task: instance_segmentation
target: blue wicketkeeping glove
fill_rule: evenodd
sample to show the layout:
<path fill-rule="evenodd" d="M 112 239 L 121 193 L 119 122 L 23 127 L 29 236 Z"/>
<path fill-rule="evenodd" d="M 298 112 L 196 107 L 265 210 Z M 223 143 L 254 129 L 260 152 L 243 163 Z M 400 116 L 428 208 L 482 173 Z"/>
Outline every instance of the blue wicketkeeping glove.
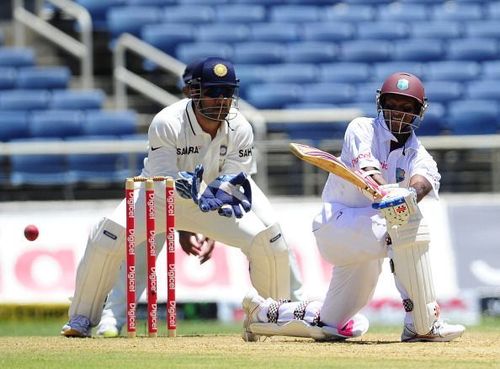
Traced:
<path fill-rule="evenodd" d="M 218 210 L 219 215 L 223 216 L 230 217 L 234 214 L 236 218 L 240 218 L 244 215 L 242 209 L 246 212 L 250 211 L 252 199 L 251 190 L 251 186 L 246 174 L 242 172 L 235 175 L 223 175 L 218 177 L 208 185 L 204 192 L 200 195 L 198 194 L 201 181 L 203 174 L 203 167 L 199 164 L 195 169 L 191 189 L 191 196 L 203 212 L 207 212 L 213 210 Z"/>
<path fill-rule="evenodd" d="M 192 199 L 192 185 L 194 174 L 193 172 L 182 171 L 178 173 L 178 177 L 175 181 L 175 187 L 178 194 L 183 198 L 188 199 Z"/>

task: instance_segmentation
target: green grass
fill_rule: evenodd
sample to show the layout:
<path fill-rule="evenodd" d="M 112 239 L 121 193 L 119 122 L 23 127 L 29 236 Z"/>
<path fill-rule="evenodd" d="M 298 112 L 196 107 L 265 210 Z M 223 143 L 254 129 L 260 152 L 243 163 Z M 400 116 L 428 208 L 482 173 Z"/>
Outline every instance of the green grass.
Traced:
<path fill-rule="evenodd" d="M 59 330 L 66 320 L 59 318 L 39 319 L 35 320 L 23 318 L 14 320 L 0 320 L 0 368 L 19 369 L 69 368 L 74 369 L 130 368 L 145 369 L 167 368 L 240 369 L 272 368 L 287 369 L 304 368 L 417 369 L 428 368 L 451 369 L 500 368 L 500 319 L 485 318 L 480 325 L 469 328 L 463 337 L 451 343 L 417 343 L 407 344 L 399 342 L 400 327 L 372 327 L 365 336 L 347 342 L 327 343 L 318 343 L 308 339 L 274 337 L 255 343 L 245 343 L 240 337 L 241 323 L 225 324 L 207 321 L 180 321 L 178 327 L 178 337 L 174 339 L 162 337 L 155 339 L 140 337 L 136 339 L 69 339 L 59 336 Z M 137 332 L 144 335 L 145 329 L 142 321 Z M 166 333 L 163 326 L 160 333 Z"/>

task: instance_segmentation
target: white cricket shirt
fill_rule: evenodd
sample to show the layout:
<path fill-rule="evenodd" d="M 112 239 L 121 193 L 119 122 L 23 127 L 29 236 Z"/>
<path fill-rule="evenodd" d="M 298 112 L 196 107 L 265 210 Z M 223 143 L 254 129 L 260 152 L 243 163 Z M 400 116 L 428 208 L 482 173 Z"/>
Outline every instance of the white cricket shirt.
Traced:
<path fill-rule="evenodd" d="M 176 178 L 178 171 L 194 171 L 196 164 L 203 164 L 204 170 L 203 181 L 208 184 L 221 174 L 235 174 L 241 172 L 250 173 L 252 168 L 253 132 L 250 124 L 239 111 L 232 109 L 230 113 L 236 113 L 236 117 L 228 122 L 222 122 L 215 137 L 211 138 L 210 134 L 203 131 L 196 118 L 190 99 L 184 99 L 161 110 L 153 119 L 148 132 L 149 147 L 148 156 L 144 161 L 143 176 L 170 176 Z"/>
<path fill-rule="evenodd" d="M 358 170 L 367 167 L 374 167 L 379 169 L 387 183 L 399 183 L 401 187 L 408 187 L 410 178 L 417 174 L 424 176 L 431 184 L 433 188 L 433 196 L 438 197 L 440 176 L 436 163 L 432 157 L 422 145 L 413 131 L 404 147 L 390 151 L 390 143 L 397 140 L 392 133 L 388 130 L 382 117 L 372 118 L 361 117 L 353 120 L 347 127 L 340 159 L 349 167 Z M 371 201 L 362 194 L 355 186 L 335 175 L 330 174 L 323 190 L 322 196 L 323 202 L 352 207 L 370 207 Z"/>

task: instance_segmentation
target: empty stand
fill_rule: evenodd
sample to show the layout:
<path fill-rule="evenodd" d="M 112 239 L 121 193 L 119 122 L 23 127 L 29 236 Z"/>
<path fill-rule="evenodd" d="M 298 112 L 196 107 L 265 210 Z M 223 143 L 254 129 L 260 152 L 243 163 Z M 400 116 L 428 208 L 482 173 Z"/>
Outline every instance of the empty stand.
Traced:
<path fill-rule="evenodd" d="M 421 62 L 443 60 L 445 52 L 442 41 L 433 39 L 411 39 L 407 40 L 403 40 L 394 42 L 393 52 L 393 59 L 403 61 L 414 61 Z"/>
<path fill-rule="evenodd" d="M 82 133 L 83 113 L 79 111 L 67 110 L 47 110 L 45 111 L 36 111 L 31 116 L 29 127 L 30 136 L 34 138 L 63 138 L 75 136 L 80 136 Z"/>
<path fill-rule="evenodd" d="M 234 59 L 233 54 L 233 48 L 230 44 L 226 43 L 208 42 L 195 42 L 193 43 L 184 43 L 177 46 L 176 50 L 176 54 L 177 58 L 187 64 L 195 60 L 199 60 L 211 56 L 216 56 L 225 58 L 230 59 Z"/>
<path fill-rule="evenodd" d="M 440 61 L 436 62 L 429 62 L 423 70 L 424 78 L 428 80 L 438 80 L 461 81 L 470 81 L 478 78 L 481 68 L 479 63 L 471 61 Z"/>
<path fill-rule="evenodd" d="M 29 137 L 29 126 L 28 119 L 30 114 L 25 111 L 0 111 L 0 141 L 3 142 L 12 140 L 16 139 L 20 139 Z"/>
<path fill-rule="evenodd" d="M 63 89 L 67 88 L 71 77 L 69 68 L 65 67 L 26 67 L 18 69 L 16 80 L 16 87 L 20 89 Z"/>
<path fill-rule="evenodd" d="M 0 91 L 0 110 L 40 110 L 48 108 L 51 95 L 50 91 L 46 90 L 30 90 L 19 89 L 15 90 Z"/>
<path fill-rule="evenodd" d="M 33 66 L 35 63 L 35 59 L 34 50 L 27 48 L 5 47 L 0 47 L 0 67 L 10 66 L 14 67 Z"/>
<path fill-rule="evenodd" d="M 356 92 L 355 88 L 351 84 L 329 83 L 318 83 L 312 84 L 303 85 L 303 88 L 300 97 L 301 102 L 308 103 L 322 103 L 339 104 L 352 102 Z"/>
<path fill-rule="evenodd" d="M 283 83 L 266 83 L 262 84 L 256 84 L 249 87 L 246 94 L 248 101 L 256 107 L 264 109 L 278 109 L 283 108 L 286 104 L 290 104 L 300 102 L 300 96 L 302 89 L 299 84 Z"/>
<path fill-rule="evenodd" d="M 461 40 L 450 40 L 447 47 L 446 58 L 452 60 L 465 60 L 476 61 L 493 60 L 498 58 L 500 54 L 499 51 L 498 41 L 493 39 L 468 38 Z"/>
<path fill-rule="evenodd" d="M 303 5 L 283 5 L 273 6 L 270 11 L 269 17 L 271 22 L 286 22 L 297 23 L 318 22 L 321 18 L 322 9 L 314 5 L 308 5 L 307 6 L 305 2 Z"/>
<path fill-rule="evenodd" d="M 372 78 L 370 65 L 363 63 L 345 63 L 340 63 L 327 63 L 320 65 L 319 74 L 320 72 L 320 80 L 326 82 L 338 82 L 359 83 L 364 82 Z"/>
<path fill-rule="evenodd" d="M 285 50 L 284 59 L 289 63 L 329 63 L 338 59 L 340 53 L 339 48 L 335 44 L 310 41 L 303 42 L 298 42 L 287 45 Z"/>
<path fill-rule="evenodd" d="M 105 98 L 105 93 L 101 90 L 57 90 L 53 91 L 49 106 L 52 109 L 67 109 L 90 110 L 101 109 L 103 106 Z"/>
<path fill-rule="evenodd" d="M 378 40 L 355 40 L 353 41 L 345 41 L 341 43 L 341 51 L 339 59 L 342 61 L 359 62 L 370 63 L 384 61 L 388 61 L 391 59 L 392 51 L 392 45 L 390 41 Z"/>
<path fill-rule="evenodd" d="M 319 23 L 313 22 L 315 23 L 306 23 L 301 26 L 301 35 L 302 39 L 310 41 L 318 41 L 335 42 L 354 39 L 356 32 L 356 27 L 352 23 L 344 22 L 323 22 Z"/>
<path fill-rule="evenodd" d="M 284 62 L 284 56 L 286 49 L 282 44 L 269 42 L 249 42 L 245 43 L 240 43 L 235 45 L 234 48 L 233 61 L 238 64 L 271 64 Z"/>
<path fill-rule="evenodd" d="M 498 132 L 498 125 L 500 112 L 497 104 L 490 100 L 463 100 L 453 102 L 448 105 L 448 123 L 451 133 L 458 135 L 489 134 L 494 134 Z"/>
<path fill-rule="evenodd" d="M 110 135 L 119 136 L 135 134 L 137 129 L 137 114 L 132 111 L 89 111 L 84 118 L 82 128 L 82 134 L 91 136 Z"/>

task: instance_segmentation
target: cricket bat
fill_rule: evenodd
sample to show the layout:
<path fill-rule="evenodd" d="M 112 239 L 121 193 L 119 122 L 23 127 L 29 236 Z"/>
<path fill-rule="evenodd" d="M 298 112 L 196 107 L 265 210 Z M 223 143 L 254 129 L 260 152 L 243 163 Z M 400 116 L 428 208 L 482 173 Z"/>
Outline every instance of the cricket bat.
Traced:
<path fill-rule="evenodd" d="M 309 163 L 326 171 L 336 175 L 351 183 L 362 190 L 374 199 L 378 199 L 383 197 L 385 193 L 375 181 L 368 176 L 364 177 L 358 172 L 353 170 L 345 165 L 342 161 L 333 155 L 317 148 L 302 144 L 294 143 L 290 143 L 289 146 L 292 153 L 300 159 Z"/>

